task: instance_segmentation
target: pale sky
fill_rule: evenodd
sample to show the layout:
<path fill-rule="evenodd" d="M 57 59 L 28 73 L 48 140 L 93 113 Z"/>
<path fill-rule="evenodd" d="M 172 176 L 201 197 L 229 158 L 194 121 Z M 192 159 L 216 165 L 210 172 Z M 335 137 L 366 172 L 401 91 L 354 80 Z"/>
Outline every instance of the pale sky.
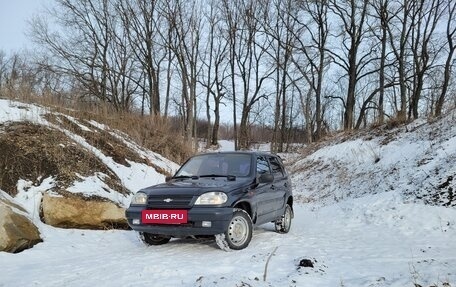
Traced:
<path fill-rule="evenodd" d="M 43 9 L 43 4 L 52 2 L 50 0 L 0 0 L 0 49 L 7 53 L 24 49 L 28 49 L 32 48 L 32 43 L 25 34 L 27 27 L 27 23 L 26 21 Z"/>

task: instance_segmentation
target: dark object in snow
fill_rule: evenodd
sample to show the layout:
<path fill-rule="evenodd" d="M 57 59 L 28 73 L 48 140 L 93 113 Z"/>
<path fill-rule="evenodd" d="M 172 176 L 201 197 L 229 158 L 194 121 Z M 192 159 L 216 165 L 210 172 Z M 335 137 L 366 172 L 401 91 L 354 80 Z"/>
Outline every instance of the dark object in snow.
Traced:
<path fill-rule="evenodd" d="M 302 259 L 301 261 L 300 259 L 299 266 L 300 267 L 309 267 L 313 268 L 314 266 L 312 260 L 308 259 Z"/>

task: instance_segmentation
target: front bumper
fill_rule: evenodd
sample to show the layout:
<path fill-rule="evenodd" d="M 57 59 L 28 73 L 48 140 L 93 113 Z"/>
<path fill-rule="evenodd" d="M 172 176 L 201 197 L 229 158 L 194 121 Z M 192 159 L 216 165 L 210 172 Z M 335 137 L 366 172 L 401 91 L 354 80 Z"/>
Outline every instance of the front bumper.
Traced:
<path fill-rule="evenodd" d="M 140 206 L 130 206 L 125 213 L 129 226 L 135 231 L 161 235 L 165 235 L 175 237 L 180 237 L 200 235 L 214 235 L 222 233 L 226 231 L 233 214 L 233 208 L 229 207 L 194 207 L 188 210 L 188 223 L 184 224 L 169 225 L 163 224 L 133 224 L 133 220 L 138 218 L 141 223 L 141 213 L 144 207 Z M 211 227 L 202 227 L 202 221 L 211 221 Z"/>

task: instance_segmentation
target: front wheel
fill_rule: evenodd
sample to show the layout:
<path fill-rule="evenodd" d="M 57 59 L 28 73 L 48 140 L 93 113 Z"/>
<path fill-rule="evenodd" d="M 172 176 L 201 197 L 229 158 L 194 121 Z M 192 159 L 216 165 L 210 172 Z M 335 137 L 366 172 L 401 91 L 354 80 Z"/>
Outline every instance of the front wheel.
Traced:
<path fill-rule="evenodd" d="M 281 218 L 275 221 L 275 230 L 279 233 L 288 233 L 291 227 L 291 221 L 293 216 L 293 212 L 291 206 L 288 204 L 286 204 L 285 208 L 284 213 Z"/>
<path fill-rule="evenodd" d="M 227 230 L 223 233 L 215 236 L 217 245 L 223 250 L 227 251 L 231 249 L 234 250 L 240 250 L 246 248 L 249 244 L 252 238 L 253 226 L 252 220 L 247 212 L 241 209 L 235 209 Z"/>
<path fill-rule="evenodd" d="M 150 245 L 161 245 L 165 244 L 169 242 L 171 238 L 167 236 L 160 235 L 147 233 L 143 232 L 140 232 L 139 234 L 142 241 L 147 244 Z"/>

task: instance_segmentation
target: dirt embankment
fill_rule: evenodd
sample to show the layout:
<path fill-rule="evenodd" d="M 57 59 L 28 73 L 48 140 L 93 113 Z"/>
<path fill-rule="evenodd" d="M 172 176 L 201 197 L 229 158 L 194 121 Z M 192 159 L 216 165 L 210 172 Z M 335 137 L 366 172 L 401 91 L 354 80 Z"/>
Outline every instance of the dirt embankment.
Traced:
<path fill-rule="evenodd" d="M 123 187 L 119 178 L 91 152 L 85 149 L 67 137 L 63 132 L 44 126 L 24 122 L 22 123 L 11 123 L 0 127 L 0 175 L 0 188 L 12 196 L 15 196 L 17 192 L 17 182 L 22 179 L 33 182 L 34 185 L 39 185 L 41 181 L 49 177 L 53 177 L 55 182 L 55 191 L 59 193 L 64 192 L 64 189 L 81 176 L 90 176 L 100 172 L 107 175 L 105 182 L 111 188 L 123 194 L 130 193 L 127 189 Z"/>

